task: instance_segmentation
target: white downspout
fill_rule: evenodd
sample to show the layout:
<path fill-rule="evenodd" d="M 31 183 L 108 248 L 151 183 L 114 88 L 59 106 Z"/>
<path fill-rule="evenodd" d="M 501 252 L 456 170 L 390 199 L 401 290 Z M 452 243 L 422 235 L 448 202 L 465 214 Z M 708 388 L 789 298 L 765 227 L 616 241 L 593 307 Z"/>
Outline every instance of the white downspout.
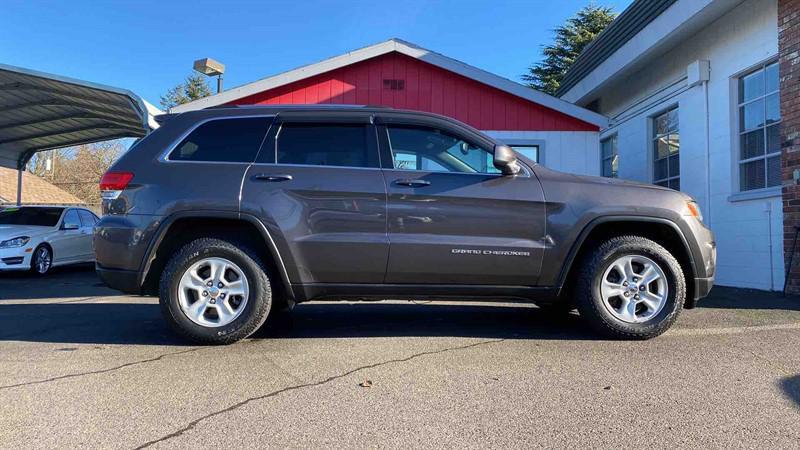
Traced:
<path fill-rule="evenodd" d="M 710 143 L 710 121 L 708 80 L 704 80 L 702 84 L 704 100 L 705 126 L 705 154 L 706 184 L 705 188 L 706 208 L 705 215 L 707 219 L 708 226 L 711 227 L 712 221 L 711 177 L 711 166 Z"/>

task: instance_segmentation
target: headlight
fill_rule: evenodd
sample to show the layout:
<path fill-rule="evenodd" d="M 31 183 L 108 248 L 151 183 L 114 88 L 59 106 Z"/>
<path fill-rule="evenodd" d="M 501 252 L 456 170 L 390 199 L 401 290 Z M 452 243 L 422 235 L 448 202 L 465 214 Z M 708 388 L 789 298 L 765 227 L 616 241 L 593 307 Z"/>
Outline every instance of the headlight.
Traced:
<path fill-rule="evenodd" d="M 30 237 L 26 236 L 22 236 L 11 239 L 0 242 L 0 248 L 11 248 L 22 247 L 30 241 Z"/>
<path fill-rule="evenodd" d="M 696 201 L 688 201 L 687 203 L 687 207 L 691 215 L 698 219 L 698 220 L 702 222 L 703 221 L 703 217 L 699 206 Z"/>

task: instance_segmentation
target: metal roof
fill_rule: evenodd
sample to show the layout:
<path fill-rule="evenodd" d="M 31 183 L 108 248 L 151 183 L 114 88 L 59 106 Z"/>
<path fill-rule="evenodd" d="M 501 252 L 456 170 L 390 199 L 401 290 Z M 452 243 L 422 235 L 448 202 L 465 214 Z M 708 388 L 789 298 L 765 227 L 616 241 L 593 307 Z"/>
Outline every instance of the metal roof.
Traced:
<path fill-rule="evenodd" d="M 627 8 L 583 50 L 565 75 L 555 96 L 561 97 L 602 63 L 605 59 L 609 57 L 672 5 L 678 0 L 637 0 Z"/>
<path fill-rule="evenodd" d="M 131 92 L 127 90 L 7 65 L 0 63 L 0 166 L 16 169 L 26 162 L 35 152 L 125 137 L 140 137 L 158 126 L 151 116 L 159 111 Z"/>

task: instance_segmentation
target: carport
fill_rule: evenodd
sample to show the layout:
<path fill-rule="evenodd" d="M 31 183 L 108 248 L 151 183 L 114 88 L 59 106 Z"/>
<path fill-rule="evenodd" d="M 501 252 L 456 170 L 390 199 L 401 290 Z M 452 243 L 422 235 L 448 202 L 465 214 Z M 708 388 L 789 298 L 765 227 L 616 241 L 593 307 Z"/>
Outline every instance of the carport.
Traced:
<path fill-rule="evenodd" d="M 0 166 L 17 170 L 17 205 L 22 203 L 22 174 L 28 161 L 37 152 L 127 137 L 140 138 L 159 126 L 152 117 L 162 112 L 128 90 L 7 65 L 0 64 Z"/>

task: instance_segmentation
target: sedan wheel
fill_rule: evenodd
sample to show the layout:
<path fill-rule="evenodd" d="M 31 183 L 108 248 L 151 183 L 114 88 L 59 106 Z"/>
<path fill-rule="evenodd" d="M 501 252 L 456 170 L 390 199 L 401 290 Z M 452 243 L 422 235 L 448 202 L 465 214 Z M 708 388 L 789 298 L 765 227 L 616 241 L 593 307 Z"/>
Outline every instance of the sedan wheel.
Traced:
<path fill-rule="evenodd" d="M 32 265 L 32 270 L 41 275 L 46 274 L 50 269 L 52 265 L 52 255 L 49 249 L 45 246 L 39 246 L 35 251 L 33 256 Z"/>

